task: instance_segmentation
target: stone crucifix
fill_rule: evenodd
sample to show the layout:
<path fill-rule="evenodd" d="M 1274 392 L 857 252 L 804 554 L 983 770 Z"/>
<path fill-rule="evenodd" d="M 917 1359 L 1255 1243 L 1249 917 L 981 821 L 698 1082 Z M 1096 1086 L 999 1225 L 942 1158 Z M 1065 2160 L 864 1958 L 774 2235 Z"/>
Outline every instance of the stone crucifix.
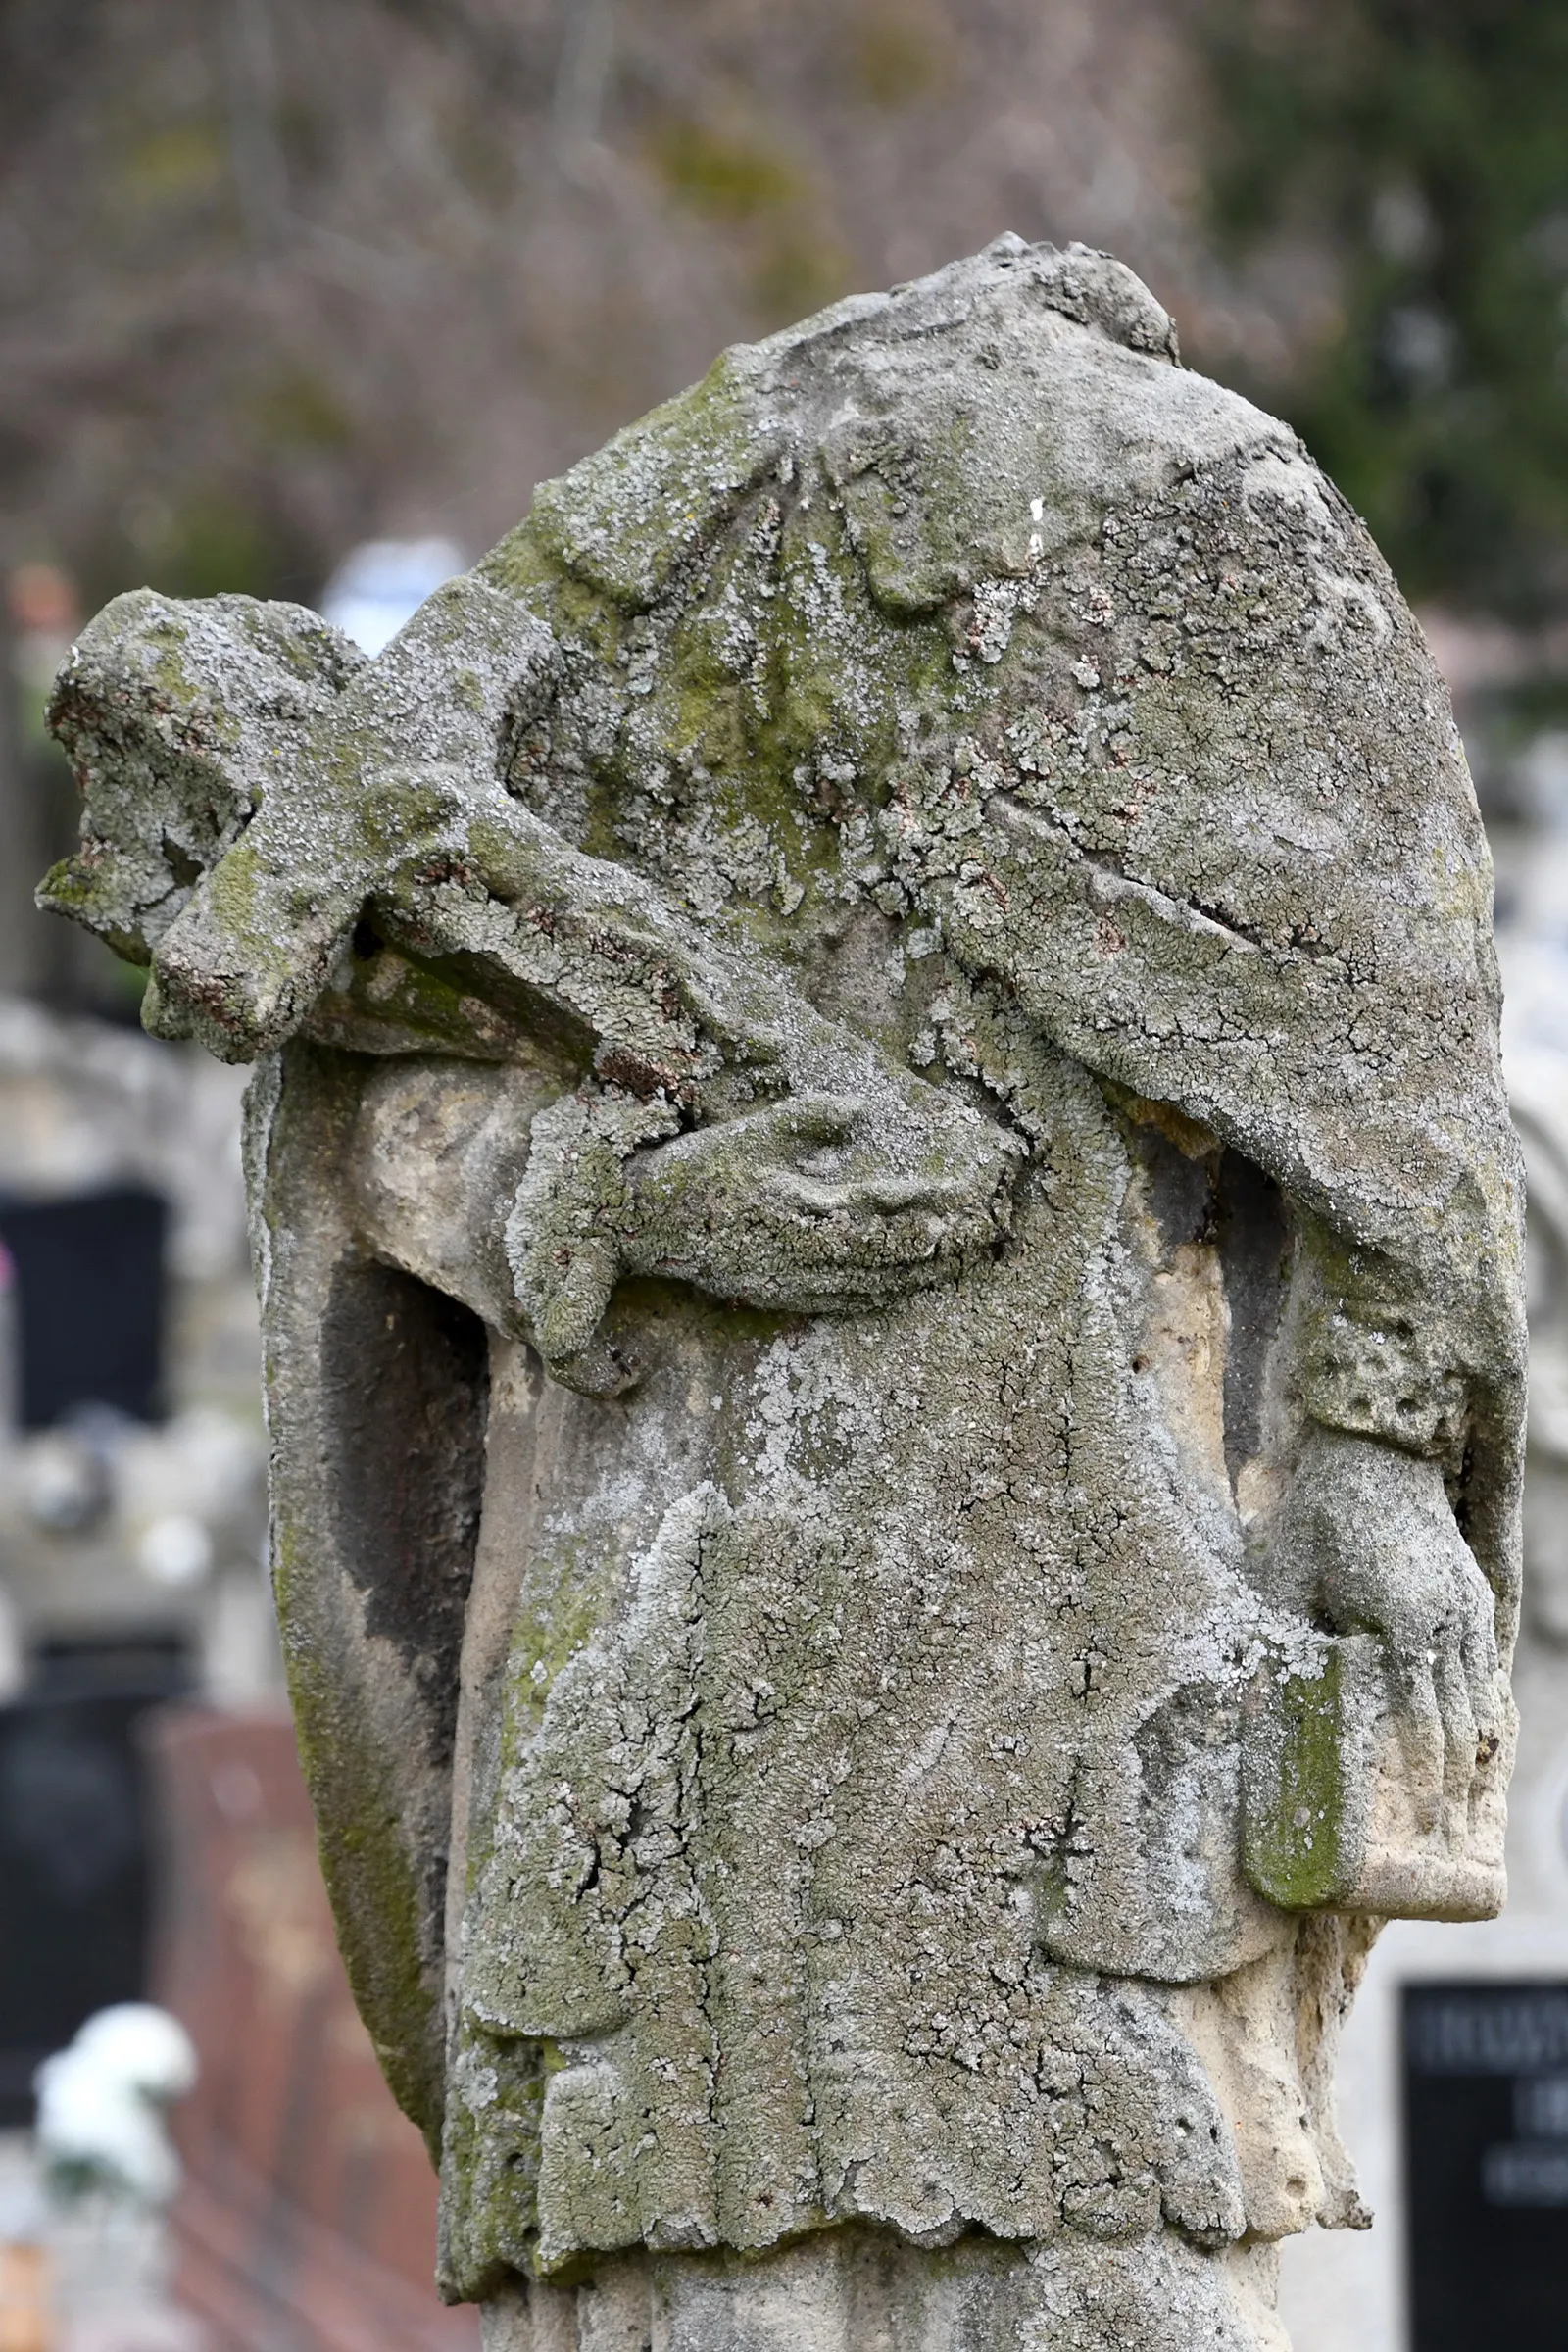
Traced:
<path fill-rule="evenodd" d="M 344 1953 L 390 2082 L 442 2166 L 442 2291 L 480 2302 L 494 2352 L 1257 2352 L 1279 2346 L 1274 2247 L 1290 2231 L 1365 2222 L 1331 2115 L 1335 2034 L 1381 1918 L 1488 1916 L 1500 1902 L 1524 1369 L 1518 1166 L 1499 1083 L 1488 853 L 1441 681 L 1368 535 L 1283 425 L 1180 366 L 1166 314 L 1115 261 L 1004 238 L 980 256 L 723 357 L 705 381 L 536 494 L 528 519 L 370 662 L 297 607 L 121 597 L 74 649 L 54 709 L 87 794 L 82 846 L 42 897 L 150 967 L 147 1025 L 254 1064 L 248 1145 L 273 1459 L 273 1569 L 292 1691 Z"/>

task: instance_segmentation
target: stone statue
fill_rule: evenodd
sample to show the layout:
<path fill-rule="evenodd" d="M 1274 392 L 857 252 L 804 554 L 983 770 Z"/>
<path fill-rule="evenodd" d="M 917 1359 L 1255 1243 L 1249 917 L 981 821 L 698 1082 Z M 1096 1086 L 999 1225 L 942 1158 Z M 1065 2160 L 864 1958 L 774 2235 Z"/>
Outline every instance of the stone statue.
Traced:
<path fill-rule="evenodd" d="M 391 2082 L 442 2164 L 444 2292 L 485 2305 L 488 2344 L 520 2350 L 1214 2352 L 1278 2345 L 1272 2248 L 1289 2231 L 1365 2222 L 1331 2115 L 1335 2031 L 1381 1917 L 1483 1917 L 1499 1904 L 1523 1395 L 1519 1175 L 1498 1072 L 1488 854 L 1440 678 L 1367 534 L 1283 425 L 1179 366 L 1170 319 L 1120 264 L 1004 238 L 978 257 L 724 356 L 705 381 L 536 494 L 529 518 L 370 662 L 296 607 L 119 598 L 74 649 L 54 709 L 87 794 L 82 849 L 42 895 L 150 968 L 147 1025 L 250 1060 L 249 1173 L 267 1337 L 277 1600 L 342 1946 Z"/>

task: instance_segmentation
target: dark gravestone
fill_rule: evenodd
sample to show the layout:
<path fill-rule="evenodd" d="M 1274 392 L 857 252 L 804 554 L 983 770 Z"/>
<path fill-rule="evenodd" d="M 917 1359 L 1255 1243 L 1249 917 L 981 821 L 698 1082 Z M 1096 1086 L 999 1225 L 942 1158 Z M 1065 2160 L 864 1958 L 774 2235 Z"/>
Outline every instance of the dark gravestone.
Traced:
<path fill-rule="evenodd" d="M 136 1738 L 145 1711 L 188 1687 L 188 1672 L 177 1643 L 60 1645 L 43 1653 L 34 1687 L 0 1715 L 0 2129 L 31 2122 L 33 2071 L 42 2059 L 67 2044 L 88 2016 L 110 2003 L 143 1996 L 147 1965 L 150 1843 L 146 1777 Z"/>
<path fill-rule="evenodd" d="M 1403 2078 L 1412 2352 L 1561 2352 L 1568 2343 L 1568 1983 L 1472 1982 L 1405 1986 L 1403 1997 Z"/>
<path fill-rule="evenodd" d="M 0 1238 L 15 1266 L 19 1356 L 19 1418 L 24 1428 L 48 1428 L 75 1407 L 101 1404 L 145 1422 L 161 1415 L 167 1205 L 160 1197 L 142 1188 L 125 1187 L 63 1199 L 0 1201 Z"/>

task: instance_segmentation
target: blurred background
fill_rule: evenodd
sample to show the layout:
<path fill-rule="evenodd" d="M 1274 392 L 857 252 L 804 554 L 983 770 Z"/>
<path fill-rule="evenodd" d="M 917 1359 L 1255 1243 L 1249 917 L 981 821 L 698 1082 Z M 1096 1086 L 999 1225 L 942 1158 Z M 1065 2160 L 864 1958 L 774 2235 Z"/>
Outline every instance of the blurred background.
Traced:
<path fill-rule="evenodd" d="M 715 353 L 853 291 L 912 277 L 1009 229 L 1116 251 L 1176 314 L 1186 360 L 1290 418 L 1365 515 L 1427 624 L 1452 692 L 1496 856 L 1513 1094 L 1531 1164 L 1533 1354 L 1529 1559 L 1511 1902 L 1495 1927 L 1389 1932 L 1348 2038 L 1342 2101 L 1379 2230 L 1287 2248 L 1284 2297 L 1298 2352 L 1562 2352 L 1568 2323 L 1568 0 L 0 0 L 0 2346 L 7 2352 L 384 2352 L 476 2341 L 428 2289 L 434 2208 L 422 2148 L 382 2092 L 334 1957 L 281 1701 L 264 1575 L 263 1436 L 237 1146 L 239 1075 L 140 1034 L 137 973 L 30 906 L 33 882 L 74 835 L 74 786 L 41 723 L 48 683 L 81 618 L 122 588 L 244 592 L 316 604 L 374 651 L 421 597 L 518 519 L 536 483 L 705 370 Z M 82 2043 L 76 2122 L 36 2124 L 34 2071 L 106 2006 L 152 1997 L 178 2018 L 199 2070 Z M 124 2115 L 156 2133 L 170 2103 L 185 2180 L 125 2150 Z"/>

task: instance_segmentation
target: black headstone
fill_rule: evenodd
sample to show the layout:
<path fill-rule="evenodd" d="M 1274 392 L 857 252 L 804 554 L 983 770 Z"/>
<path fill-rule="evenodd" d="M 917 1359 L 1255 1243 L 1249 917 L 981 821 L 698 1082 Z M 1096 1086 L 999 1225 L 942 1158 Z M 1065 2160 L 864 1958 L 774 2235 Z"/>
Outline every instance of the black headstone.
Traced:
<path fill-rule="evenodd" d="M 90 1194 L 40 1200 L 0 1200 L 0 1239 L 15 1265 L 19 1366 L 19 1419 L 28 1429 L 48 1428 L 75 1407 L 101 1404 L 142 1421 L 157 1419 L 162 1408 L 167 1206 L 162 1198 L 142 1188 L 123 1187 Z"/>
<path fill-rule="evenodd" d="M 62 1643 L 46 1648 L 28 1693 L 0 1709 L 0 2128 L 24 2125 L 32 2119 L 32 2072 L 43 2058 L 64 2047 L 89 2015 L 110 2003 L 143 1996 L 147 1954 L 150 1850 L 147 1784 L 136 1730 L 148 1708 L 186 1690 L 190 1675 L 181 1642 L 172 1639 L 120 1643 Z"/>
<path fill-rule="evenodd" d="M 1473 1981 L 1405 1985 L 1402 2018 L 1404 2148 L 1412 2352 L 1564 2352 L 1568 2345 L 1568 1983 Z"/>

